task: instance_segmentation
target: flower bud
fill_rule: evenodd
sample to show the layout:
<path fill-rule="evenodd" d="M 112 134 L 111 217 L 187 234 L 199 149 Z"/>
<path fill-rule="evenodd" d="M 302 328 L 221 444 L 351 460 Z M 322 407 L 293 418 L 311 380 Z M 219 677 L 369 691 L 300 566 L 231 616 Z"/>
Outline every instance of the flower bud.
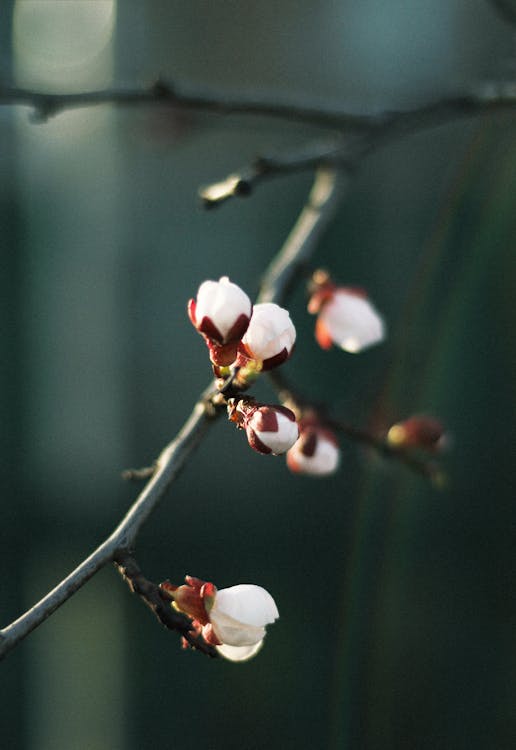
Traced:
<path fill-rule="evenodd" d="M 239 428 L 245 429 L 250 446 L 259 453 L 276 455 L 284 453 L 291 448 L 298 438 L 299 431 L 294 412 L 282 405 L 257 405 L 253 398 L 247 399 L 228 399 L 228 411 L 229 419 L 235 422 Z"/>
<path fill-rule="evenodd" d="M 206 642 L 216 646 L 221 656 L 231 661 L 243 661 L 249 659 L 259 651 L 262 645 L 266 630 L 266 625 L 273 623 L 279 616 L 275 602 L 271 595 L 262 587 L 252 584 L 241 584 L 217 591 L 216 587 L 212 584 L 190 576 L 185 576 L 186 584 L 178 587 L 166 582 L 160 585 L 161 590 L 172 599 L 174 607 L 193 618 L 192 627 L 203 635 Z"/>
<path fill-rule="evenodd" d="M 188 311 L 191 322 L 199 332 L 203 335 L 210 350 L 210 356 L 213 363 L 220 366 L 229 366 L 236 360 L 238 345 L 248 326 L 251 317 L 252 307 L 250 299 L 240 287 L 229 281 L 229 277 L 223 277 L 218 281 L 204 281 L 199 288 L 196 300 L 191 299 L 188 305 Z"/>
<path fill-rule="evenodd" d="M 260 370 L 270 370 L 283 362 L 290 356 L 295 342 L 296 334 L 295 328 L 290 318 L 288 311 L 273 303 L 264 303 L 255 305 L 249 326 L 242 340 L 239 350 L 239 358 L 244 367 L 248 359 L 260 363 Z"/>
<path fill-rule="evenodd" d="M 210 622 L 214 632 L 221 644 L 232 646 L 254 646 L 262 641 L 265 635 L 265 626 L 274 622 L 280 616 L 273 598 L 266 590 L 259 586 L 252 584 L 240 584 L 229 588 L 218 591 L 209 613 Z"/>
<path fill-rule="evenodd" d="M 360 288 L 350 287 L 337 287 L 329 279 L 328 275 L 323 272 L 316 272 L 314 290 L 308 306 L 308 311 L 313 314 L 318 313 L 315 334 L 318 343 L 324 349 L 330 349 L 333 343 L 349 353 L 357 353 L 369 347 L 382 341 L 385 337 L 385 326 L 382 318 L 368 298 L 366 292 Z"/>
<path fill-rule="evenodd" d="M 394 448 L 419 448 L 433 452 L 437 452 L 446 446 L 447 438 L 442 423 L 434 417 L 423 415 L 415 415 L 399 423 L 393 425 L 389 430 L 387 434 L 387 442 Z"/>
<path fill-rule="evenodd" d="M 286 457 L 288 466 L 291 472 L 320 477 L 332 475 L 337 469 L 340 461 L 340 451 L 337 439 L 334 433 L 320 424 L 316 419 L 301 419 L 299 423 L 300 436 L 298 440 L 288 452 Z"/>

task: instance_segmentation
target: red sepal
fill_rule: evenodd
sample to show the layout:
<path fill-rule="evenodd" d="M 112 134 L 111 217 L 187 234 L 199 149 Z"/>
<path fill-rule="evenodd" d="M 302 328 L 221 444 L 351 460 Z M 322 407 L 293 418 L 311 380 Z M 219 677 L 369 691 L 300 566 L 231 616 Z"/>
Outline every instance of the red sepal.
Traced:
<path fill-rule="evenodd" d="M 324 323 L 319 316 L 316 321 L 315 330 L 315 337 L 317 341 L 321 348 L 325 350 L 329 350 L 332 346 L 333 340 Z"/>

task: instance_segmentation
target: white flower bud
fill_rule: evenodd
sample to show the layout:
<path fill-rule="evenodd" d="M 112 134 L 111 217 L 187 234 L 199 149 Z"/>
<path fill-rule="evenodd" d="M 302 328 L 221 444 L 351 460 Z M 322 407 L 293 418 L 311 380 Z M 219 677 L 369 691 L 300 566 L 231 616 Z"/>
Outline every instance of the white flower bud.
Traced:
<path fill-rule="evenodd" d="M 198 291 L 196 300 L 190 302 L 190 315 L 192 322 L 201 333 L 220 344 L 224 344 L 241 339 L 248 325 L 252 310 L 252 304 L 246 293 L 237 285 L 229 281 L 229 277 L 222 277 L 218 282 L 209 280 L 202 283 Z"/>
<path fill-rule="evenodd" d="M 301 423 L 300 428 L 301 434 L 299 439 L 287 454 L 287 464 L 291 472 L 320 477 L 333 474 L 337 469 L 340 462 L 340 450 L 335 435 L 329 430 L 322 427 L 309 425 L 304 428 Z"/>
<path fill-rule="evenodd" d="M 259 645 L 265 636 L 265 626 L 274 622 L 280 616 L 273 598 L 266 590 L 259 586 L 251 584 L 240 584 L 229 588 L 218 591 L 209 613 L 209 619 L 214 633 L 223 646 L 244 647 L 255 647 Z M 240 659 L 249 658 L 259 649 L 252 649 L 239 652 Z"/>
<path fill-rule="evenodd" d="M 241 350 L 246 357 L 261 362 L 264 370 L 270 369 L 280 364 L 288 358 L 293 348 L 296 337 L 296 332 L 287 310 L 273 303 L 262 303 L 254 307 L 252 317 L 246 332 L 242 339 Z"/>
<path fill-rule="evenodd" d="M 382 318 L 370 301 L 363 294 L 344 288 L 337 288 L 322 306 L 319 313 L 316 326 L 316 338 L 321 347 L 327 349 L 334 343 L 345 351 L 352 353 L 357 353 L 383 340 L 385 336 L 385 326 Z"/>
<path fill-rule="evenodd" d="M 245 429 L 249 443 L 253 449 L 260 453 L 278 455 L 286 452 L 292 447 L 299 437 L 299 429 L 293 412 L 285 407 L 267 405 L 256 408 L 247 420 Z"/>

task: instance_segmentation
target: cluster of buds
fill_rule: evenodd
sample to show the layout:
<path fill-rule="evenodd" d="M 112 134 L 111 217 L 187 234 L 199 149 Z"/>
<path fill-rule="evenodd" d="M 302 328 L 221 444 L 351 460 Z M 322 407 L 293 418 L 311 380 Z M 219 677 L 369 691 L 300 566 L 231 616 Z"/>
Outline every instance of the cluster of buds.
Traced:
<path fill-rule="evenodd" d="M 194 629 L 226 659 L 237 662 L 247 660 L 254 656 L 262 646 L 267 624 L 271 624 L 280 616 L 273 598 L 264 588 L 253 584 L 240 584 L 219 591 L 214 584 L 186 575 L 184 585 L 176 586 L 168 582 L 162 583 L 160 588 L 172 601 L 173 607 L 191 617 Z"/>
<path fill-rule="evenodd" d="M 387 434 L 387 442 L 391 447 L 399 450 L 414 449 L 418 449 L 433 453 L 437 453 L 444 449 L 448 442 L 448 438 L 445 432 L 443 424 L 439 420 L 434 417 L 426 415 L 415 415 L 407 419 L 391 426 Z"/>
<path fill-rule="evenodd" d="M 188 306 L 189 317 L 192 323 L 205 340 L 210 352 L 210 358 L 217 375 L 221 374 L 221 368 L 227 368 L 233 365 L 253 373 L 271 369 L 283 363 L 292 352 L 296 336 L 295 328 L 290 318 L 288 311 L 273 303 L 264 303 L 253 306 L 247 294 L 227 277 L 223 277 L 218 281 L 205 281 L 199 288 L 196 299 L 191 299 Z"/>
<path fill-rule="evenodd" d="M 308 311 L 312 314 L 317 314 L 315 332 L 316 340 L 323 349 L 330 349 L 333 344 L 350 353 L 358 353 L 382 341 L 385 337 L 385 325 L 383 319 L 374 306 L 363 289 L 355 287 L 336 286 L 331 280 L 327 272 L 320 270 L 313 273 Z"/>
<path fill-rule="evenodd" d="M 288 311 L 273 303 L 258 304 L 253 307 L 247 295 L 226 276 L 217 281 L 205 281 L 199 288 L 196 299 L 189 300 L 188 310 L 191 322 L 204 338 L 209 350 L 214 372 L 219 377 L 239 373 L 232 386 L 237 390 L 245 390 L 261 371 L 269 370 L 280 365 L 291 355 L 295 342 L 296 332 Z M 299 432 L 294 412 L 280 405 L 258 404 L 253 398 L 228 400 L 228 417 L 240 428 L 245 430 L 250 446 L 259 453 L 277 455 L 286 452 L 298 440 Z"/>

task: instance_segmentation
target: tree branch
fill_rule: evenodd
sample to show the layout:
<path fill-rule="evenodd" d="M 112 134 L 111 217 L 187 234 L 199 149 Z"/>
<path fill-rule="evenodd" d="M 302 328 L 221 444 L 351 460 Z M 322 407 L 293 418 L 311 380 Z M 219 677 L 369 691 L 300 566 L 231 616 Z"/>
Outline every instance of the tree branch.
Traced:
<path fill-rule="evenodd" d="M 314 182 L 306 203 L 278 255 L 274 258 L 263 276 L 257 301 L 261 303 L 268 302 L 282 302 L 287 296 L 296 278 L 301 274 L 342 200 L 350 180 L 350 172 L 328 167 L 320 167 L 316 173 Z"/>
<path fill-rule="evenodd" d="M 67 110 L 108 104 L 120 106 L 151 105 L 167 105 L 177 110 L 202 112 L 223 115 L 265 116 L 271 118 L 306 123 L 346 134 L 362 134 L 394 127 L 407 126 L 412 131 L 434 126 L 450 120 L 516 110 L 516 86 L 514 82 L 506 84 L 488 84 L 468 94 L 444 98 L 410 110 L 359 115 L 341 110 L 333 110 L 291 102 L 287 103 L 265 98 L 233 97 L 227 94 L 181 90 L 172 83 L 159 79 L 152 86 L 131 88 L 112 88 L 95 91 L 72 93 L 46 93 L 19 87 L 0 87 L 0 105 L 19 105 L 33 107 L 37 118 L 41 121 Z"/>
<path fill-rule="evenodd" d="M 60 583 L 22 616 L 0 631 L 0 659 L 46 619 L 88 581 L 95 573 L 122 553 L 130 550 L 140 529 L 158 504 L 171 483 L 176 477 L 209 428 L 214 419 L 223 411 L 210 405 L 206 391 L 194 408 L 191 415 L 177 436 L 162 452 L 156 462 L 156 471 L 124 518 L 112 533 L 100 546 Z"/>
<path fill-rule="evenodd" d="M 45 620 L 87 582 L 91 577 L 108 563 L 116 561 L 126 579 L 133 577 L 143 585 L 139 591 L 136 582 L 134 589 L 160 618 L 154 591 L 143 584 L 144 580 L 136 570 L 136 562 L 129 556 L 139 532 L 214 421 L 225 410 L 216 398 L 220 392 L 211 383 L 201 396 L 187 421 L 174 440 L 166 446 L 158 458 L 152 476 L 126 515 L 108 538 L 70 574 L 28 611 L 0 631 L 0 659 Z M 315 248 L 322 232 L 332 217 L 346 181 L 343 174 L 335 170 L 321 168 L 318 172 L 306 205 L 284 245 L 264 276 L 259 301 L 281 302 L 301 268 Z M 193 635 L 182 633 L 188 642 L 199 650 L 204 650 Z M 232 384 L 233 374 L 223 386 L 223 390 Z"/>
<path fill-rule="evenodd" d="M 388 112 L 361 118 L 361 126 L 353 128 L 353 133 L 336 135 L 330 140 L 309 142 L 300 149 L 287 154 L 260 156 L 255 161 L 224 179 L 201 188 L 198 193 L 206 208 L 212 208 L 235 196 L 248 197 L 256 186 L 265 179 L 314 168 L 324 165 L 350 169 L 357 167 L 362 158 L 394 140 L 448 123 L 458 119 L 498 113 L 516 113 L 516 84 L 486 86 L 477 94 L 443 99 L 408 111 Z"/>

